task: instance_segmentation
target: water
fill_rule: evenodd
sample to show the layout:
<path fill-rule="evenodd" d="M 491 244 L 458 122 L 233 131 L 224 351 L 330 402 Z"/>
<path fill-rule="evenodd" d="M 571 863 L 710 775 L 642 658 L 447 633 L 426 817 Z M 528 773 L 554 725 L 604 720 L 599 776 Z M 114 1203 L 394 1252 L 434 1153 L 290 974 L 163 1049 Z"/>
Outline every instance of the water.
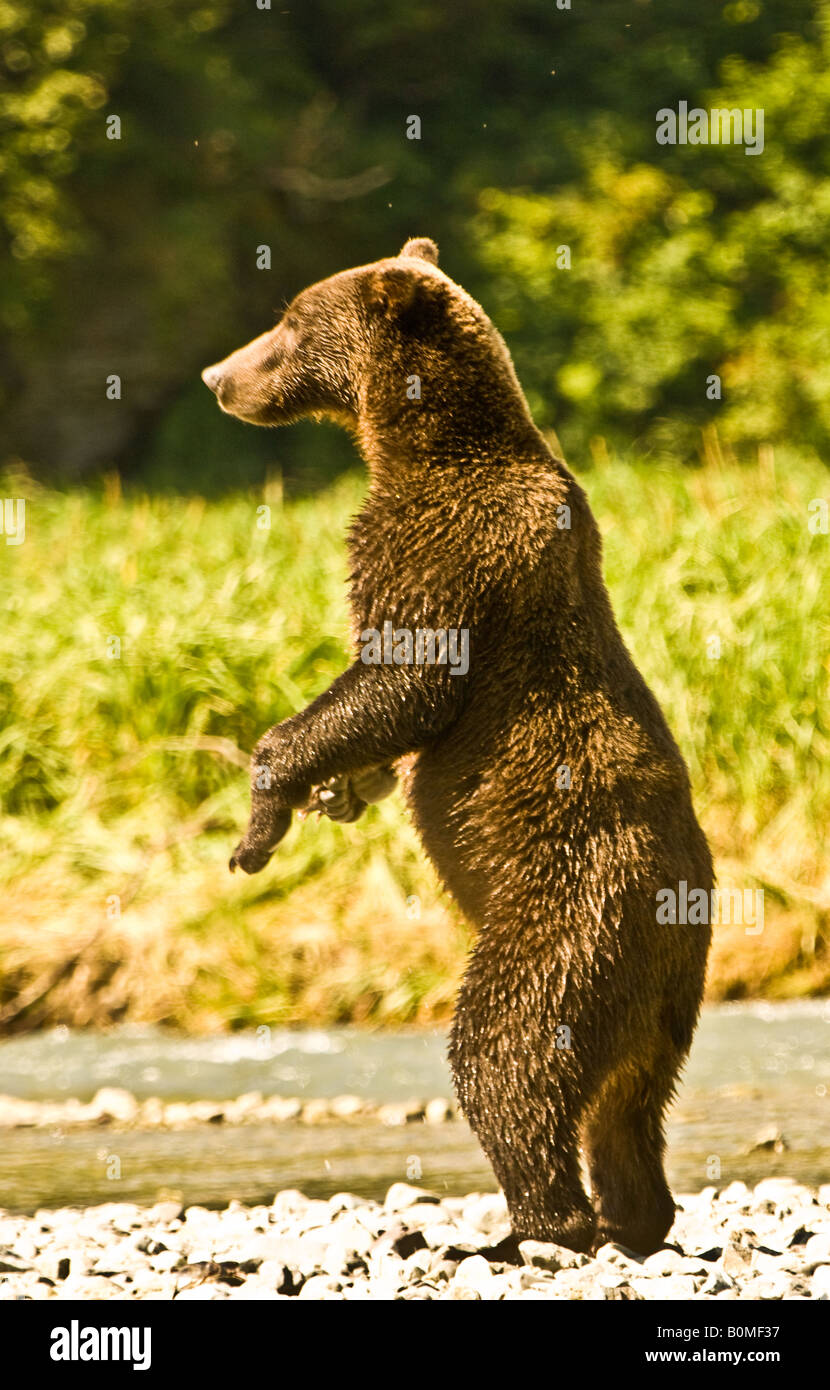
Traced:
<path fill-rule="evenodd" d="M 18 1210 L 116 1200 L 150 1202 L 167 1195 L 218 1207 L 235 1197 L 247 1202 L 269 1201 L 280 1188 L 297 1187 L 315 1197 L 345 1190 L 380 1198 L 392 1182 L 409 1179 L 449 1194 L 494 1189 L 493 1175 L 465 1123 L 387 1129 L 374 1121 L 313 1127 L 298 1125 L 201 1126 L 184 1131 L 28 1130 L 0 1130 L 0 1205 Z M 71 1033 L 63 1028 L 0 1042 L 0 1091 L 33 1099 L 90 1098 L 101 1085 L 123 1086 L 139 1097 L 226 1099 L 249 1090 L 310 1097 L 350 1093 L 381 1101 L 452 1094 L 443 1033 L 374 1034 L 349 1030 L 270 1030 L 210 1038 L 176 1038 L 152 1029 L 125 1028 L 109 1034 Z M 830 1180 L 830 1001 L 711 1006 L 705 1010 L 669 1127 L 669 1179 L 679 1192 L 785 1173 L 813 1185 Z M 790 1146 L 784 1154 L 750 1150 L 763 1127 L 780 1129 Z"/>
<path fill-rule="evenodd" d="M 255 1089 L 270 1094 L 331 1097 L 349 1092 L 381 1102 L 451 1094 L 451 1082 L 444 1057 L 445 1035 L 439 1032 L 402 1034 L 370 1033 L 349 1029 L 303 1031 L 267 1029 L 216 1037 L 175 1037 L 154 1029 L 124 1028 L 110 1034 L 70 1032 L 63 1028 L 0 1042 L 0 1092 L 41 1100 L 72 1096 L 88 1100 L 101 1085 L 121 1086 L 140 1098 L 152 1096 L 179 1100 L 226 1099 Z"/>

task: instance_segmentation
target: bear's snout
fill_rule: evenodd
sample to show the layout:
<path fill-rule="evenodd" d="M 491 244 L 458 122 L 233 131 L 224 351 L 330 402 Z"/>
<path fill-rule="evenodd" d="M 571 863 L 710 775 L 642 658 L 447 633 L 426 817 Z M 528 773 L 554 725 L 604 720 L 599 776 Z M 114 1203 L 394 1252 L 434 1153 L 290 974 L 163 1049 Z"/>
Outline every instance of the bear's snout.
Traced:
<path fill-rule="evenodd" d="M 206 368 L 201 374 L 202 379 L 215 396 L 222 411 L 231 414 L 239 414 L 244 418 L 247 412 L 243 409 L 239 409 L 240 400 L 246 400 L 248 394 L 244 389 L 244 378 L 240 382 L 240 373 L 228 364 L 228 358 Z M 240 393 L 240 384 L 243 389 Z"/>
<path fill-rule="evenodd" d="M 271 330 L 202 371 L 201 376 L 205 384 L 214 394 L 222 411 L 254 423 L 265 423 L 265 418 L 273 402 L 274 388 L 274 369 L 276 364 L 275 343 L 275 331 Z"/>
<path fill-rule="evenodd" d="M 201 375 L 202 379 L 211 391 L 217 394 L 223 375 L 222 364 L 214 364 L 204 369 Z"/>

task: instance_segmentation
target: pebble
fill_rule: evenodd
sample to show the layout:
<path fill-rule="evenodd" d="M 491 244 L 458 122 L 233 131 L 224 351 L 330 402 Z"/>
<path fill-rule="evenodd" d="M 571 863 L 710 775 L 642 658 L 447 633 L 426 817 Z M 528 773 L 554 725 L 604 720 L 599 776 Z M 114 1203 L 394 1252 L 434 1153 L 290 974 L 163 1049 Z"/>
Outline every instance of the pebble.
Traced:
<path fill-rule="evenodd" d="M 580 1254 L 554 1243 L 526 1240 L 519 1243 L 519 1252 L 525 1264 L 538 1267 L 553 1272 L 564 1269 L 581 1267 L 589 1263 L 587 1255 Z"/>
<path fill-rule="evenodd" d="M 480 1252 L 507 1231 L 506 1206 L 500 1192 L 446 1198 L 404 1181 L 391 1185 L 382 1203 L 340 1192 L 328 1200 L 310 1199 L 295 1189 L 283 1190 L 269 1206 L 246 1207 L 235 1200 L 222 1212 L 166 1200 L 145 1208 L 129 1203 L 39 1211 L 29 1217 L 0 1210 L 0 1300 L 96 1299 L 192 1301 L 246 1299 L 469 1301 L 743 1300 L 830 1299 L 830 1184 L 816 1192 L 794 1181 L 768 1178 L 752 1189 L 741 1183 L 679 1197 L 676 1221 L 664 1247 L 646 1258 L 617 1244 L 606 1244 L 592 1258 L 549 1242 L 521 1241 L 521 1266 L 490 1259 Z"/>
<path fill-rule="evenodd" d="M 806 1263 L 807 1268 L 811 1271 L 822 1265 L 830 1265 L 830 1230 L 811 1235 L 800 1251 L 802 1261 Z"/>
<path fill-rule="evenodd" d="M 641 1298 L 647 1300 L 686 1300 L 694 1298 L 697 1290 L 694 1278 L 686 1274 L 666 1277 L 659 1276 L 649 1279 L 634 1276 L 631 1280 L 631 1289 Z"/>
<path fill-rule="evenodd" d="M 774 1125 L 763 1127 L 757 1134 L 753 1144 L 748 1151 L 750 1154 L 758 1152 L 773 1152 L 779 1155 L 789 1150 L 790 1146 L 784 1134 Z"/>
<path fill-rule="evenodd" d="M 462 1218 L 465 1224 L 491 1237 L 491 1243 L 495 1243 L 509 1232 L 509 1221 L 506 1202 L 502 1193 L 484 1194 L 464 1203 L 461 1213 Z M 451 1211 L 453 1209 L 445 1204 L 446 1210 Z"/>

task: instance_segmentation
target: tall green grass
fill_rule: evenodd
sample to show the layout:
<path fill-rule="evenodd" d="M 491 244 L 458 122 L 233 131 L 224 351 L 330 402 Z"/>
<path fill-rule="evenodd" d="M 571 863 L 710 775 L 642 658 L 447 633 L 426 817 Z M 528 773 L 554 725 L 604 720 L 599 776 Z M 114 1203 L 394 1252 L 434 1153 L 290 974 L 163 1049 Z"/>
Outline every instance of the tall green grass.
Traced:
<path fill-rule="evenodd" d="M 0 640 L 0 883 L 3 887 L 0 998 L 17 1025 L 71 1013 L 73 1021 L 146 1016 L 200 1027 L 279 1019 L 405 1019 L 441 1016 L 449 1007 L 468 939 L 464 927 L 442 901 L 396 797 L 348 828 L 314 821 L 294 826 L 266 872 L 252 880 L 229 879 L 224 865 L 248 811 L 247 776 L 241 765 L 260 733 L 316 696 L 348 662 L 343 534 L 365 488 L 362 476 L 350 474 L 317 496 L 283 502 L 278 486 L 216 500 L 122 494 L 116 478 L 100 488 L 57 493 L 23 476 L 5 479 L 1 495 L 27 499 L 25 544 L 0 547 L 4 618 Z M 766 455 L 756 468 L 713 461 L 698 471 L 606 458 L 582 477 L 604 535 L 606 576 L 623 635 L 661 702 L 690 765 L 698 811 L 713 843 L 723 880 L 767 888 L 769 902 L 798 923 L 798 948 L 761 971 L 746 942 L 748 985 L 814 989 L 830 983 L 825 948 L 830 892 L 826 829 L 830 810 L 830 714 L 827 695 L 830 616 L 830 537 L 808 529 L 808 503 L 830 492 L 826 470 L 816 460 Z M 728 991 L 740 992 L 742 965 L 730 956 Z M 38 998 L 15 1013 L 14 997 L 26 988 Z M 53 961 L 66 967 L 51 981 Z"/>

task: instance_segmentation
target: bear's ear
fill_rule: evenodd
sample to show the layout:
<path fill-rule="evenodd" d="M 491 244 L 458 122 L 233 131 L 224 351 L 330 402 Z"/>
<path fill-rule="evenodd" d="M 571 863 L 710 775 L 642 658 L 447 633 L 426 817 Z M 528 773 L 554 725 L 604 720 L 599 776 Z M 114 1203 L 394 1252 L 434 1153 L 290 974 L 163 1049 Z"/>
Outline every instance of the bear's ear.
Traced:
<path fill-rule="evenodd" d="M 380 313 L 398 314 L 411 310 L 419 296 L 420 282 L 421 278 L 416 270 L 392 266 L 382 270 L 378 269 L 370 274 L 366 290 L 366 301 L 370 309 Z"/>
<path fill-rule="evenodd" d="M 437 266 L 439 262 L 439 254 L 437 245 L 431 238 L 415 238 L 407 241 L 399 254 L 402 257 L 408 257 L 420 259 Z"/>

